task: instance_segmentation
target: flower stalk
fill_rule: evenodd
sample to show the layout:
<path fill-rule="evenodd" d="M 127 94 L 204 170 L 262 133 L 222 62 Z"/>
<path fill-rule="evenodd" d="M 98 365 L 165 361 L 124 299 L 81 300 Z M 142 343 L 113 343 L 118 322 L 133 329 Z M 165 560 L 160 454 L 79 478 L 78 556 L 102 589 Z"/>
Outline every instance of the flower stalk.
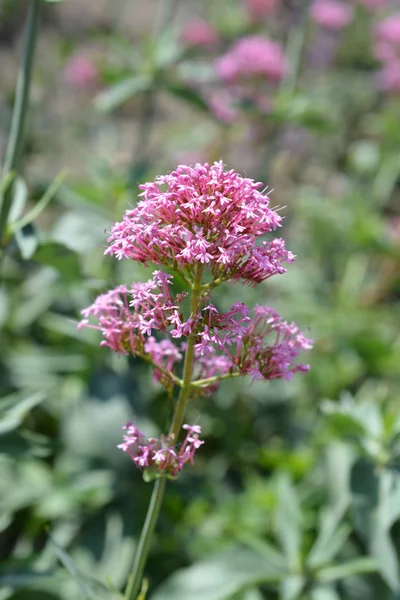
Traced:
<path fill-rule="evenodd" d="M 140 590 L 145 566 L 150 549 L 152 536 L 158 519 L 166 485 L 166 477 L 162 475 L 155 482 L 148 510 L 135 555 L 131 574 L 128 581 L 125 596 L 125 600 L 136 600 L 138 594 Z M 188 338 L 183 370 L 183 377 L 179 394 L 171 424 L 168 438 L 175 444 L 184 420 L 184 414 L 191 390 L 194 356 L 194 341 L 195 337 L 192 333 Z M 200 266 L 197 269 L 192 290 L 190 312 L 190 316 L 194 316 L 197 312 L 201 293 L 201 280 L 204 267 Z"/>

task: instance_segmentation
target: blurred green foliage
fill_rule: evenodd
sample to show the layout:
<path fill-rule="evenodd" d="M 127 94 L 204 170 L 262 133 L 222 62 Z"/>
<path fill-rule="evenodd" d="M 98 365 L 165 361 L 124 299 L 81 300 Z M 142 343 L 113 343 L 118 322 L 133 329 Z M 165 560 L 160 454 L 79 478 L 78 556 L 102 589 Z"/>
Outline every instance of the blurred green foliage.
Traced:
<path fill-rule="evenodd" d="M 111 284 L 145 279 L 152 268 L 118 262 L 102 255 L 108 228 L 137 197 L 137 183 L 173 166 L 179 150 L 193 147 L 206 161 L 218 158 L 274 187 L 273 202 L 287 206 L 283 234 L 298 257 L 286 275 L 252 289 L 223 285 L 215 301 L 227 308 L 234 297 L 252 304 L 268 301 L 285 316 L 308 328 L 315 342 L 309 374 L 289 382 L 255 383 L 226 381 L 212 398 L 196 400 L 189 407 L 190 418 L 201 421 L 206 441 L 193 467 L 169 485 L 148 567 L 149 598 L 156 600 L 400 600 L 400 414 L 399 409 L 400 359 L 399 98 L 384 97 L 376 89 L 371 51 L 365 57 L 349 31 L 327 69 L 305 68 L 291 93 L 276 91 L 273 111 L 266 115 L 246 106 L 233 124 L 220 124 L 207 111 L 201 78 L 213 85 L 210 56 L 183 48 L 173 25 L 155 40 L 143 31 L 134 45 L 116 30 L 107 34 L 108 53 L 99 69 L 104 87 L 82 101 L 89 111 L 112 112 L 106 126 L 112 130 L 125 103 L 137 99 L 128 109 L 129 118 L 139 123 L 137 152 L 124 168 L 113 168 L 100 156 L 87 156 L 86 171 L 54 183 L 45 168 L 30 171 L 27 153 L 27 176 L 17 178 L 0 290 L 0 515 L 0 600 L 70 600 L 78 598 L 120 598 L 152 489 L 117 448 L 123 423 L 132 418 L 150 435 L 167 427 L 170 403 L 145 365 L 100 348 L 96 332 L 75 330 L 80 310 Z M 273 29 L 273 23 L 246 24 L 239 5 L 227 12 L 226 2 L 205 4 L 225 43 L 254 29 Z M 73 130 L 80 144 L 85 144 L 85 128 Z M 188 111 L 190 127 L 184 122 L 179 130 L 180 111 Z M 33 123 L 42 109 L 33 99 Z M 164 113 L 171 104 L 175 108 L 168 119 Z M 195 86 L 186 77 L 198 73 Z M 158 130 L 157 144 L 148 140 Z M 49 162 L 57 144 L 46 155 Z"/>

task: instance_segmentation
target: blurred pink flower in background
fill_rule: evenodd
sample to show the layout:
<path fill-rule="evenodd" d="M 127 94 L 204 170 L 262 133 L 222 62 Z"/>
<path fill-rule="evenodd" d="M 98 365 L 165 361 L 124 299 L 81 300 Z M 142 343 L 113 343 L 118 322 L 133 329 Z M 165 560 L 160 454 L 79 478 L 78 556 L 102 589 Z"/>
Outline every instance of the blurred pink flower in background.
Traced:
<path fill-rule="evenodd" d="M 206 20 L 198 18 L 188 22 L 184 27 L 181 38 L 185 45 L 192 47 L 207 47 L 216 44 L 219 39 L 218 31 L 209 23 Z"/>
<path fill-rule="evenodd" d="M 388 17 L 382 21 L 378 24 L 375 30 L 375 36 L 378 41 L 387 43 L 396 46 L 400 49 L 400 13 L 398 13 Z"/>
<path fill-rule="evenodd" d="M 227 82 L 235 82 L 239 80 L 248 79 L 254 76 L 262 76 L 268 79 L 276 80 L 280 80 L 286 72 L 287 66 L 282 46 L 265 36 L 255 35 L 251 35 L 243 38 L 237 41 L 231 46 L 229 50 L 216 61 L 215 66 L 217 72 L 221 79 Z"/>
<path fill-rule="evenodd" d="M 245 7 L 247 12 L 252 19 L 256 19 L 261 18 L 273 11 L 278 5 L 278 0 L 245 0 Z"/>
<path fill-rule="evenodd" d="M 352 19 L 353 13 L 351 8 L 343 3 L 335 0 L 315 0 L 311 8 L 310 15 L 313 21 L 320 26 L 330 30 L 339 31 L 348 25 Z"/>
<path fill-rule="evenodd" d="M 396 59 L 386 64 L 378 73 L 378 80 L 379 86 L 383 91 L 394 92 L 400 92 L 400 59 Z"/>
<path fill-rule="evenodd" d="M 383 7 L 387 6 L 387 0 L 358 0 L 358 3 L 368 9 L 373 10 L 379 9 Z"/>
<path fill-rule="evenodd" d="M 64 72 L 64 78 L 67 84 L 74 88 L 85 89 L 92 87 L 98 81 L 98 69 L 92 60 L 87 56 L 80 54 L 76 54 L 70 58 L 65 67 Z"/>
<path fill-rule="evenodd" d="M 206 101 L 212 113 L 216 119 L 223 123 L 228 124 L 233 122 L 237 116 L 238 112 L 235 106 L 234 100 L 231 93 L 227 90 L 220 90 L 212 91 L 206 99 Z"/>
<path fill-rule="evenodd" d="M 378 61 L 382 63 L 383 67 L 378 74 L 378 84 L 381 89 L 388 92 L 393 91 L 397 92 L 400 91 L 400 12 L 388 17 L 382 21 L 376 26 L 374 34 L 374 54 Z"/>

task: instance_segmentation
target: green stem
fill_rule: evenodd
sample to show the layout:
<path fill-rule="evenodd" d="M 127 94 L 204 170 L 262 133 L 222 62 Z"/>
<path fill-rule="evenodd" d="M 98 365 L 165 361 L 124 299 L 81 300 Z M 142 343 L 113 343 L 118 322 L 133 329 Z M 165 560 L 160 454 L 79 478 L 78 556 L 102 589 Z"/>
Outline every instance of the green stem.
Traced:
<path fill-rule="evenodd" d="M 139 593 L 144 569 L 150 549 L 151 540 L 158 518 L 164 494 L 166 483 L 166 477 L 161 477 L 155 482 L 144 525 L 141 534 L 140 539 L 135 554 L 132 571 L 125 593 L 125 600 L 136 600 Z"/>
<path fill-rule="evenodd" d="M 217 382 L 218 381 L 225 380 L 225 379 L 237 377 L 242 375 L 242 374 L 238 372 L 233 372 L 235 373 L 228 373 L 224 375 L 219 375 L 212 377 L 204 379 L 200 379 L 195 381 L 191 383 L 191 387 L 197 388 L 207 386 Z"/>
<path fill-rule="evenodd" d="M 132 570 L 125 593 L 125 600 L 137 600 L 137 596 L 140 590 L 143 574 L 150 548 L 152 536 L 158 519 L 166 484 L 166 479 L 162 477 L 155 482 L 150 503 L 135 555 Z M 184 362 L 182 383 L 179 396 L 176 404 L 169 434 L 176 443 L 183 422 L 186 405 L 190 395 L 192 374 L 194 357 L 194 349 L 195 335 L 190 335 L 188 339 Z M 203 266 L 199 266 L 196 273 L 192 290 L 190 313 L 193 315 L 197 312 L 202 289 L 201 282 L 203 270 Z"/>
<path fill-rule="evenodd" d="M 173 436 L 173 440 L 176 441 L 183 423 L 186 405 L 190 394 L 192 374 L 194 358 L 194 344 L 195 338 L 192 333 L 188 338 L 183 371 L 182 385 L 176 406 L 169 433 L 170 436 Z M 194 281 L 191 299 L 190 314 L 195 315 L 198 309 L 199 301 L 202 289 L 201 282 L 203 270 L 201 265 L 197 270 Z"/>
<path fill-rule="evenodd" d="M 136 144 L 134 148 L 132 165 L 129 177 L 132 182 L 136 184 L 137 180 L 142 178 L 144 173 L 148 170 L 150 162 L 149 144 L 150 136 L 153 127 L 154 119 L 156 112 L 156 102 L 157 90 L 154 86 L 144 94 L 142 100 L 141 112 L 139 118 L 139 126 Z M 152 37 L 155 42 L 166 27 L 168 27 L 174 16 L 179 0 L 160 0 L 160 6 L 158 10 Z"/>
<path fill-rule="evenodd" d="M 38 17 L 40 0 L 31 0 L 29 7 L 25 30 L 24 46 L 22 64 L 18 74 L 13 112 L 10 133 L 3 168 L 3 175 L 18 171 L 19 166 L 22 153 L 24 134 L 26 116 L 28 105 L 33 63 L 34 59 L 38 25 Z M 9 185 L 1 200 L 0 213 L 0 246 L 3 246 L 9 213 L 11 208 L 13 196 L 14 185 Z"/>
<path fill-rule="evenodd" d="M 287 75 L 282 81 L 280 91 L 289 95 L 293 95 L 297 89 L 300 74 L 301 66 L 307 33 L 309 3 L 304 1 L 300 10 L 299 21 L 297 25 L 290 31 L 286 46 L 285 53 L 289 61 L 290 69 Z"/>

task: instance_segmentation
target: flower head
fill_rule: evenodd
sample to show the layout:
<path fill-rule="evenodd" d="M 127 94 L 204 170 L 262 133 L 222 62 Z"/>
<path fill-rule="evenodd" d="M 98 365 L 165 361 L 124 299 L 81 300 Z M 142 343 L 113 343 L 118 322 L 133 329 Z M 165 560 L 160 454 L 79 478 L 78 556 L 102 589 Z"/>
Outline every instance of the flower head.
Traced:
<path fill-rule="evenodd" d="M 64 77 L 66 82 L 73 88 L 86 89 L 91 87 L 98 80 L 98 71 L 96 66 L 91 59 L 81 54 L 76 55 L 71 57 L 64 70 Z"/>
<path fill-rule="evenodd" d="M 375 36 L 379 41 L 388 43 L 400 49 L 400 13 L 389 16 L 378 24 L 375 30 Z"/>
<path fill-rule="evenodd" d="M 342 29 L 348 25 L 352 19 L 353 14 L 351 8 L 340 1 L 334 0 L 315 0 L 311 8 L 311 17 L 313 21 L 322 27 L 329 30 L 337 31 Z"/>
<path fill-rule="evenodd" d="M 216 162 L 211 167 L 208 163 L 191 166 L 180 166 L 169 174 L 157 177 L 155 181 L 142 185 L 142 199 L 136 208 L 126 212 L 123 221 L 114 225 L 108 240 L 109 246 L 106 252 L 119 258 L 129 258 L 144 263 L 152 262 L 165 265 L 192 274 L 199 263 L 210 269 L 215 280 L 242 280 L 251 284 L 256 284 L 272 276 L 287 271 L 283 265 L 294 260 L 294 255 L 286 249 L 283 239 L 277 238 L 257 244 L 257 239 L 281 226 L 282 218 L 275 210 L 271 209 L 269 196 L 259 190 L 262 184 L 241 176 L 232 170 L 226 171 L 222 162 Z"/>
<path fill-rule="evenodd" d="M 161 436 L 158 438 L 148 438 L 133 423 L 129 422 L 122 428 L 126 431 L 123 437 L 124 441 L 116 447 L 128 453 L 134 463 L 140 470 L 147 469 L 154 474 L 165 475 L 174 479 L 188 461 L 193 463 L 195 454 L 198 448 L 204 443 L 199 437 L 201 433 L 201 427 L 198 425 L 184 425 L 183 429 L 187 430 L 187 434 L 182 444 L 174 446 L 172 445 L 174 441 L 170 436 Z"/>
<path fill-rule="evenodd" d="M 276 8 L 278 4 L 278 0 L 245 0 L 245 7 L 247 12 L 252 20 L 256 20 L 265 16 L 272 12 Z"/>
<path fill-rule="evenodd" d="M 267 36 L 254 35 L 250 35 L 235 42 L 228 51 L 217 60 L 215 67 L 218 74 L 221 79 L 229 83 L 248 80 L 256 76 L 268 80 L 279 81 L 283 76 L 287 69 L 286 60 L 281 45 L 271 40 Z"/>
<path fill-rule="evenodd" d="M 358 0 L 359 4 L 372 11 L 377 10 L 381 8 L 386 6 L 388 2 L 388 0 Z"/>
<path fill-rule="evenodd" d="M 189 330 L 190 324 L 184 322 L 180 309 L 180 304 L 184 298 L 184 293 L 173 299 L 169 287 L 172 277 L 160 271 L 154 271 L 152 279 L 144 283 L 135 283 L 129 288 L 123 285 L 98 296 L 92 305 L 82 311 L 83 318 L 77 328 L 87 327 L 100 330 L 104 338 L 100 345 L 105 345 L 118 353 L 150 356 L 155 363 L 170 367 L 177 360 L 181 358 L 179 352 L 172 348 L 168 341 L 157 343 L 152 336 L 152 331 L 160 331 L 175 330 L 170 327 L 172 323 L 183 332 Z"/>
<path fill-rule="evenodd" d="M 214 27 L 206 20 L 198 18 L 199 19 L 194 19 L 188 22 L 184 28 L 182 34 L 182 41 L 189 47 L 208 47 L 216 44 L 219 39 L 218 33 Z"/>

